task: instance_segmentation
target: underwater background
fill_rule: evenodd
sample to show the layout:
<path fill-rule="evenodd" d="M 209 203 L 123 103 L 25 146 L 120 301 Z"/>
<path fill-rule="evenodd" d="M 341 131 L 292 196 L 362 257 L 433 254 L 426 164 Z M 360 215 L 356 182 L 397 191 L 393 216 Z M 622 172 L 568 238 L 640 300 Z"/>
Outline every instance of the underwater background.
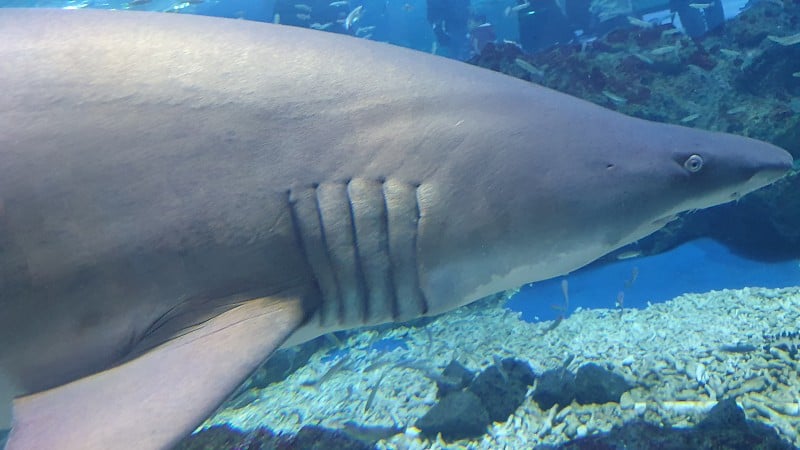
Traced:
<path fill-rule="evenodd" d="M 438 317 L 333 334 L 275 354 L 213 418 L 178 446 L 182 449 L 356 449 L 491 448 L 765 449 L 799 448 L 800 435 L 800 193 L 796 172 L 738 202 L 686 215 L 657 233 L 564 277 L 523 286 Z M 800 0 L 718 1 L 700 3 L 689 0 L 407 0 L 220 0 L 44 1 L 0 0 L 1 7 L 38 7 L 128 9 L 217 16 L 283 23 L 395 44 L 456 59 L 537 83 L 640 118 L 749 136 L 777 144 L 800 158 Z"/>

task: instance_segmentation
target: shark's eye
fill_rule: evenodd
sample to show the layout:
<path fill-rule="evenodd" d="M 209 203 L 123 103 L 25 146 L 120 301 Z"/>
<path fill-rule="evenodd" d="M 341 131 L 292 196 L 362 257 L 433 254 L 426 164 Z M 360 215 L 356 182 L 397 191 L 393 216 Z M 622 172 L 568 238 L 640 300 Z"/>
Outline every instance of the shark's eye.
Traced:
<path fill-rule="evenodd" d="M 684 168 L 690 172 L 695 173 L 701 170 L 703 166 L 703 158 L 696 154 L 692 154 L 694 155 L 689 156 L 684 163 Z"/>

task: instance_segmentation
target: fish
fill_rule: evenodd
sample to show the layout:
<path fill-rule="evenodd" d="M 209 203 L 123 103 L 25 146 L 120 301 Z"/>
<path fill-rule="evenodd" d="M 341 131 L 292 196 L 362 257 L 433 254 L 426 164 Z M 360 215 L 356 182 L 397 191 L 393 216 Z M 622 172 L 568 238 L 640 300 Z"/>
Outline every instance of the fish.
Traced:
<path fill-rule="evenodd" d="M 504 12 L 506 16 L 510 16 L 513 13 L 517 13 L 530 7 L 530 1 L 526 0 L 523 3 L 517 4 L 514 6 L 509 6 L 505 8 Z"/>
<path fill-rule="evenodd" d="M 643 20 L 633 16 L 627 16 L 627 19 L 630 24 L 634 26 L 647 29 L 647 28 L 651 28 L 653 27 L 653 23 Z"/>
<path fill-rule="evenodd" d="M 618 253 L 616 256 L 615 254 L 615 259 L 620 260 L 625 260 L 630 259 L 637 258 L 642 256 L 642 252 L 639 250 L 629 250 Z"/>
<path fill-rule="evenodd" d="M 345 19 L 345 28 L 348 30 L 360 19 L 364 11 L 363 5 L 359 5 L 351 11 L 348 14 Z"/>
<path fill-rule="evenodd" d="M 619 105 L 623 105 L 627 103 L 627 99 L 608 90 L 604 90 L 600 92 L 615 104 Z"/>
<path fill-rule="evenodd" d="M 714 5 L 714 1 L 709 3 L 691 3 L 690 2 L 689 7 L 699 10 L 704 10 Z"/>
<path fill-rule="evenodd" d="M 650 65 L 654 65 L 654 61 L 650 58 L 639 53 L 633 53 L 632 55 L 638 59 L 646 64 Z"/>
<path fill-rule="evenodd" d="M 781 36 L 768 35 L 767 38 L 769 40 L 783 46 L 787 46 L 794 45 L 800 43 L 800 33 L 798 33 L 793 35 L 780 37 Z"/>
<path fill-rule="evenodd" d="M 355 34 L 356 36 L 360 36 L 368 34 L 375 30 L 376 26 L 367 26 L 365 27 L 360 27 L 356 29 Z"/>
<path fill-rule="evenodd" d="M 702 116 L 698 113 L 694 113 L 681 118 L 679 122 L 683 124 L 692 122 Z"/>
<path fill-rule="evenodd" d="M 660 55 L 664 55 L 670 53 L 674 53 L 678 51 L 679 50 L 678 46 L 672 45 L 668 45 L 670 46 L 664 46 L 651 50 L 650 53 L 657 56 Z"/>
<path fill-rule="evenodd" d="M 309 26 L 312 29 L 321 30 L 325 30 L 329 28 L 333 25 L 333 22 L 328 22 L 324 24 L 316 23 L 314 23 Z"/>
<path fill-rule="evenodd" d="M 515 58 L 515 64 L 527 72 L 531 75 L 539 77 L 544 77 L 544 71 L 538 68 L 529 62 L 521 58 Z"/>
<path fill-rule="evenodd" d="M 741 56 L 741 52 L 736 50 L 721 48 L 719 52 L 728 57 L 737 57 Z"/>
<path fill-rule="evenodd" d="M 0 87 L 0 338 L 0 405 L 13 416 L 7 450 L 168 449 L 197 427 L 274 351 L 333 331 L 435 315 L 526 283 L 564 275 L 657 230 L 683 212 L 733 201 L 784 176 L 793 161 L 788 152 L 774 145 L 743 137 L 636 119 L 535 84 L 445 58 L 344 35 L 244 20 L 149 12 L 88 10 L 0 9 Z M 213 34 L 213 46 L 195 37 Z"/>

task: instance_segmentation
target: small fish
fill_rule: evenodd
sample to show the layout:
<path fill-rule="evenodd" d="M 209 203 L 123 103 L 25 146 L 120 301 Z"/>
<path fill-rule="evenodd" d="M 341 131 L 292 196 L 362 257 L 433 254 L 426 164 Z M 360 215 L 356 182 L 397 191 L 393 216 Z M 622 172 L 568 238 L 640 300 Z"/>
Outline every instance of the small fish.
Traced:
<path fill-rule="evenodd" d="M 728 57 L 737 57 L 741 55 L 741 52 L 734 50 L 729 49 L 721 48 L 720 53 Z"/>
<path fill-rule="evenodd" d="M 329 28 L 329 27 L 333 25 L 333 22 L 328 22 L 324 24 L 316 23 L 310 24 L 310 28 L 320 30 L 325 30 Z"/>
<path fill-rule="evenodd" d="M 349 5 L 349 1 L 343 0 L 345 1 L 334 1 L 330 3 L 329 2 L 329 6 L 334 7 L 338 7 L 347 6 Z"/>
<path fill-rule="evenodd" d="M 305 387 L 312 387 L 316 388 L 329 379 L 338 372 L 345 367 L 346 357 L 342 357 L 342 358 L 329 368 L 320 378 L 316 380 L 304 382 L 300 384 Z"/>
<path fill-rule="evenodd" d="M 696 113 L 683 117 L 685 118 L 680 119 L 680 123 L 687 123 L 692 122 L 701 116 L 700 114 Z"/>
<path fill-rule="evenodd" d="M 128 3 L 129 6 L 136 6 L 143 5 L 149 3 L 150 3 L 151 0 L 133 0 Z"/>
<path fill-rule="evenodd" d="M 633 53 L 633 56 L 645 63 L 649 65 L 653 65 L 654 61 L 650 58 L 639 53 Z"/>
<path fill-rule="evenodd" d="M 273 17 L 273 23 L 276 24 L 280 24 L 280 14 L 276 13 Z"/>
<path fill-rule="evenodd" d="M 530 7 L 530 2 L 527 0 L 524 3 L 515 5 L 516 6 L 511 7 L 507 7 L 505 10 L 505 15 L 509 17 L 512 13 L 516 13 Z"/>
<path fill-rule="evenodd" d="M 352 10 L 347 16 L 345 20 L 345 28 L 349 30 L 353 25 L 353 24 L 359 20 L 362 15 L 364 10 L 363 5 L 359 5 L 359 6 Z"/>
<path fill-rule="evenodd" d="M 297 13 L 296 15 L 297 19 L 301 20 L 306 21 L 310 20 L 311 18 L 310 14 L 301 13 Z"/>
<path fill-rule="evenodd" d="M 662 37 L 665 37 L 680 33 L 681 33 L 681 30 L 677 28 L 672 28 L 670 29 L 664 30 L 661 34 Z"/>
<path fill-rule="evenodd" d="M 359 425 L 352 421 L 348 421 L 341 425 L 344 432 L 360 441 L 364 442 L 370 445 L 374 445 L 378 441 L 386 439 L 403 432 L 403 428 L 396 426 L 371 426 Z"/>
<path fill-rule="evenodd" d="M 699 10 L 703 10 L 708 8 L 714 5 L 714 1 L 710 3 L 690 3 L 689 6 L 695 9 Z"/>
<path fill-rule="evenodd" d="M 726 114 L 732 115 L 742 113 L 747 111 L 747 107 L 743 106 L 741 106 L 739 107 L 733 108 L 726 111 Z"/>
<path fill-rule="evenodd" d="M 520 58 L 515 58 L 515 64 L 530 74 L 535 76 L 540 77 L 544 76 L 544 72 L 530 63 Z"/>
<path fill-rule="evenodd" d="M 642 252 L 638 250 L 628 250 L 630 251 L 625 251 L 618 254 L 614 257 L 618 260 L 625 260 L 634 258 L 642 256 Z"/>
<path fill-rule="evenodd" d="M 609 99 L 614 103 L 618 105 L 622 105 L 627 103 L 627 99 L 626 99 L 607 90 L 603 90 L 602 93 L 605 96 Z"/>
<path fill-rule="evenodd" d="M 312 9 L 309 5 L 303 4 L 296 4 L 295 3 L 294 8 L 301 11 L 310 12 L 312 11 Z"/>
<path fill-rule="evenodd" d="M 362 373 L 367 373 L 378 369 L 379 368 L 384 366 L 390 362 L 386 359 L 386 358 L 382 358 L 374 362 L 362 370 Z"/>
<path fill-rule="evenodd" d="M 800 78 L 800 71 L 792 73 L 792 77 L 799 78 Z"/>
<path fill-rule="evenodd" d="M 364 407 L 364 413 L 368 412 L 371 407 L 381 383 L 386 375 L 387 371 L 384 371 L 379 378 L 373 387 L 368 397 Z"/>
<path fill-rule="evenodd" d="M 651 50 L 650 54 L 658 56 L 667 54 L 677 52 L 678 48 L 678 47 L 673 45 L 671 46 L 665 46 L 661 47 Z"/>
<path fill-rule="evenodd" d="M 628 16 L 627 19 L 630 24 L 641 28 L 652 28 L 653 24 L 649 22 L 642 20 L 632 16 Z"/>
<path fill-rule="evenodd" d="M 358 36 L 368 34 L 372 32 L 376 27 L 374 26 L 368 26 L 364 27 L 361 27 L 357 28 L 355 33 L 357 37 Z"/>
<path fill-rule="evenodd" d="M 788 46 L 800 43 L 800 33 L 798 33 L 793 35 L 782 37 L 772 35 L 766 36 L 769 40 L 777 43 L 783 46 Z"/>
<path fill-rule="evenodd" d="M 507 372 L 503 366 L 503 359 L 496 355 L 492 356 L 494 364 L 502 378 L 504 383 L 507 384 L 509 381 L 509 376 Z"/>
<path fill-rule="evenodd" d="M 630 279 L 626 280 L 624 284 L 626 289 L 631 287 L 635 282 L 637 279 L 639 274 L 639 270 L 637 266 L 632 268 Z"/>

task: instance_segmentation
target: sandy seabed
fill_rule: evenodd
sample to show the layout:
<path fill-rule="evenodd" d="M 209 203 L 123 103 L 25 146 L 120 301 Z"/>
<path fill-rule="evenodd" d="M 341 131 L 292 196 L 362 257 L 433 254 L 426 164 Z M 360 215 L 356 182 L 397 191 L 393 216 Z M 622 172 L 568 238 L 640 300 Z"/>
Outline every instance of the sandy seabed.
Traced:
<path fill-rule="evenodd" d="M 241 408 L 226 407 L 203 425 L 226 424 L 245 430 L 265 426 L 277 432 L 296 433 L 304 424 L 340 428 L 349 420 L 365 426 L 403 426 L 406 431 L 376 444 L 380 449 L 464 449 L 528 448 L 540 444 L 559 444 L 580 436 L 609 431 L 613 426 L 637 419 L 679 427 L 694 426 L 719 399 L 734 397 L 748 418 L 772 426 L 782 438 L 800 448 L 800 388 L 799 361 L 780 345 L 800 345 L 797 339 L 774 337 L 780 334 L 800 331 L 800 287 L 777 289 L 747 288 L 686 295 L 639 310 L 578 309 L 554 327 L 554 322 L 526 323 L 517 314 L 503 307 L 506 297 L 478 302 L 439 317 L 424 326 L 406 326 L 353 333 L 343 345 L 348 349 L 339 360 L 326 357 L 328 350 L 321 350 L 284 381 L 248 393 L 253 401 Z M 440 372 L 453 358 L 476 373 L 494 364 L 494 360 L 511 357 L 526 361 L 537 374 L 560 367 L 572 357 L 567 367 L 573 371 L 591 361 L 622 375 L 634 388 L 623 395 L 620 403 L 557 406 L 543 411 L 530 397 L 533 385 L 521 407 L 505 422 L 492 424 L 482 438 L 449 442 L 424 439 L 413 425 L 436 401 L 436 384 L 429 375 Z M 401 339 L 407 347 L 385 352 L 374 350 L 371 345 L 381 339 Z M 730 351 L 743 345 L 755 347 L 752 351 Z"/>

